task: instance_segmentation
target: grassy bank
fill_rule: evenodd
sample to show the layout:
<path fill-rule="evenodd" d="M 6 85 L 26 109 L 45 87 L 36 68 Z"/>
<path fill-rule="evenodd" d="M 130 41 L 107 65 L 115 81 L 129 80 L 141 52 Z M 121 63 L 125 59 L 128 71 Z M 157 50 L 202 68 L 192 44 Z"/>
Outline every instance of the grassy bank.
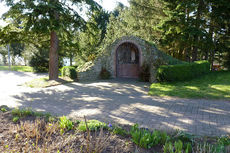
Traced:
<path fill-rule="evenodd" d="M 59 77 L 59 79 L 57 80 L 49 80 L 48 77 L 43 77 L 45 78 L 38 78 L 31 81 L 26 82 L 24 85 L 28 87 L 35 88 L 44 88 L 52 86 L 55 86 L 63 84 L 70 83 L 75 81 L 77 80 L 73 80 L 67 77 Z"/>
<path fill-rule="evenodd" d="M 224 71 L 220 72 L 211 72 L 210 74 L 203 76 L 199 78 L 188 81 L 177 82 L 167 83 L 153 83 L 150 87 L 149 95 L 160 96 L 172 96 L 184 98 L 195 98 L 216 99 L 226 99 L 230 100 L 230 72 L 228 71 Z"/>
<path fill-rule="evenodd" d="M 27 72 L 33 72 L 33 68 L 29 66 L 11 66 L 11 69 L 10 70 L 13 71 Z M 0 66 L 0 70 L 9 70 L 9 68 L 9 66 Z"/>

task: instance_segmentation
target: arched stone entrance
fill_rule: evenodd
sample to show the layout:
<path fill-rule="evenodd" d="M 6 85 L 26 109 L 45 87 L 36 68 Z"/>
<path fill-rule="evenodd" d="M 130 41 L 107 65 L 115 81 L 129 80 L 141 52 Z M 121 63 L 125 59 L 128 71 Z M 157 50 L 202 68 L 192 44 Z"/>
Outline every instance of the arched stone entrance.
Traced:
<path fill-rule="evenodd" d="M 138 78 L 139 74 L 140 62 L 140 52 L 137 46 L 134 44 L 130 42 L 124 42 L 117 47 L 116 52 L 116 77 L 125 78 Z"/>
<path fill-rule="evenodd" d="M 100 56 L 95 59 L 95 61 L 91 61 L 86 63 L 77 69 L 78 73 L 78 80 L 95 80 L 100 79 L 100 74 L 101 76 L 102 69 L 106 69 L 111 75 L 111 78 L 115 78 L 119 77 L 126 78 L 138 78 L 141 71 L 141 67 L 148 66 L 150 67 L 150 75 L 149 82 L 156 82 L 156 69 L 155 65 L 159 65 L 158 61 L 163 61 L 163 63 L 168 64 L 177 63 L 181 63 L 181 61 L 177 60 L 158 50 L 153 44 L 146 41 L 138 37 L 132 36 L 125 36 L 118 39 L 114 40 L 114 42 L 104 47 L 104 50 Z"/>

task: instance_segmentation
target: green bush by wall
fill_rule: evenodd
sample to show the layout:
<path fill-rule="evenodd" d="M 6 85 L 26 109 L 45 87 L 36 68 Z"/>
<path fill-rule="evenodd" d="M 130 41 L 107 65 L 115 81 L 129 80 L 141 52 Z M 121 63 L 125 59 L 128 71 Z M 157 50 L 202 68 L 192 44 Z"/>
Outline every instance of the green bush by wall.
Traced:
<path fill-rule="evenodd" d="M 157 71 L 157 80 L 160 82 L 180 81 L 189 80 L 210 72 L 210 63 L 207 61 L 197 61 L 193 63 L 180 64 L 176 65 L 164 65 L 159 67 Z"/>
<path fill-rule="evenodd" d="M 107 68 L 102 68 L 100 74 L 99 75 L 100 79 L 110 79 L 111 75 L 109 71 L 107 70 L 105 69 Z"/>
<path fill-rule="evenodd" d="M 69 66 L 64 66 L 63 68 L 62 66 L 61 75 L 62 73 L 62 77 L 68 77 L 72 79 L 77 79 L 77 73 L 75 67 Z"/>

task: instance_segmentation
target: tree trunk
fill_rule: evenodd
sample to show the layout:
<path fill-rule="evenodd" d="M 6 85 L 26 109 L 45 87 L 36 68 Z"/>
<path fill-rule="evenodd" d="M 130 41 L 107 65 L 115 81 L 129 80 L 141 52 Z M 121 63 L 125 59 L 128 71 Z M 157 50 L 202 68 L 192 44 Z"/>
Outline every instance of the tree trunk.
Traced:
<path fill-rule="evenodd" d="M 191 46 L 189 46 L 188 48 L 187 46 L 186 53 L 186 61 L 190 63 L 191 61 Z"/>
<path fill-rule="evenodd" d="M 208 51 L 205 51 L 205 60 L 208 60 Z"/>
<path fill-rule="evenodd" d="M 180 48 L 179 50 L 179 54 L 178 59 L 183 60 L 183 48 Z"/>
<path fill-rule="evenodd" d="M 213 39 L 214 45 L 214 49 L 211 50 L 211 58 L 210 56 L 211 60 L 210 62 L 211 64 L 211 68 L 213 71 L 213 66 L 215 58 L 216 46 L 217 41 L 216 40 L 216 34 L 217 36 L 216 31 L 214 31 L 214 35 Z"/>
<path fill-rule="evenodd" d="M 202 12 L 203 4 L 203 0 L 199 0 L 199 2 L 197 10 L 196 20 L 196 24 L 195 24 L 197 29 L 201 28 L 200 27 L 200 20 Z M 198 49 L 197 45 L 199 40 L 199 37 L 196 33 L 194 37 L 194 42 L 195 44 L 193 46 L 192 56 L 192 60 L 193 62 L 197 60 Z"/>
<path fill-rule="evenodd" d="M 54 80 L 58 79 L 58 50 L 59 42 L 58 37 L 55 31 L 52 31 L 50 37 L 50 44 L 49 59 L 49 80 Z"/>
<path fill-rule="evenodd" d="M 72 66 L 72 62 L 73 58 L 72 54 L 70 54 L 70 66 Z"/>
<path fill-rule="evenodd" d="M 214 41 L 213 32 L 214 34 L 214 27 L 213 22 L 211 17 L 209 32 L 209 37 L 211 38 L 212 42 L 214 45 L 215 46 Z M 215 52 L 214 54 L 215 47 L 212 47 L 210 47 L 210 51 L 208 52 L 210 52 L 209 61 L 211 64 L 211 70 L 213 68 L 214 56 Z"/>
<path fill-rule="evenodd" d="M 49 60 L 49 80 L 57 80 L 58 78 L 58 72 L 59 74 L 58 67 L 58 57 L 59 41 L 58 36 L 55 30 L 52 30 L 50 34 L 50 43 Z M 56 9 L 55 11 L 54 9 L 53 14 L 54 20 L 59 21 L 59 15 Z M 59 1 L 57 0 L 53 0 L 54 3 L 56 3 Z"/>
<path fill-rule="evenodd" d="M 191 58 L 191 44 L 189 43 L 187 43 L 185 48 L 184 51 L 184 59 L 185 61 L 190 63 L 190 58 L 191 60 L 190 56 Z M 185 8 L 186 18 L 186 22 L 189 23 L 190 17 L 190 13 L 189 6 L 187 6 L 186 10 Z M 187 38 L 190 39 L 190 36 Z"/>
<path fill-rule="evenodd" d="M 193 46 L 192 57 L 192 62 L 196 61 L 197 59 L 197 49 L 198 51 L 197 46 Z M 195 37 L 195 39 L 196 41 L 198 37 Z"/>
<path fill-rule="evenodd" d="M 16 65 L 15 58 L 15 56 L 13 54 L 11 57 L 11 63 L 12 67 L 14 65 Z"/>
<path fill-rule="evenodd" d="M 27 66 L 27 61 L 24 57 L 24 66 Z"/>
<path fill-rule="evenodd" d="M 2 55 L 4 65 L 6 66 L 7 64 L 7 60 L 6 55 Z"/>

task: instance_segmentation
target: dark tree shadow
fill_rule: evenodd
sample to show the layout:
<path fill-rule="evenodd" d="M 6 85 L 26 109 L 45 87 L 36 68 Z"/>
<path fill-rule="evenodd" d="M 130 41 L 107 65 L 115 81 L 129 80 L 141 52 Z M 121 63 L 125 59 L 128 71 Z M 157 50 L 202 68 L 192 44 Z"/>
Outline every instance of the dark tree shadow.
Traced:
<path fill-rule="evenodd" d="M 149 84 L 140 82 L 133 80 L 110 80 L 108 81 L 89 82 L 77 83 L 71 83 L 67 84 L 40 90 L 36 92 L 25 92 L 20 95 L 13 96 L 21 105 L 21 107 L 30 107 L 35 110 L 40 111 L 49 112 L 55 115 L 61 116 L 64 115 L 77 119 L 81 118 L 85 115 L 89 119 L 95 119 L 109 123 L 118 124 L 132 124 L 137 123 L 141 126 L 153 129 L 158 129 L 170 131 L 174 131 L 178 129 L 195 134 L 214 136 L 230 133 L 230 102 L 217 100 L 194 100 L 174 98 L 170 98 L 152 97 L 147 95 Z"/>

